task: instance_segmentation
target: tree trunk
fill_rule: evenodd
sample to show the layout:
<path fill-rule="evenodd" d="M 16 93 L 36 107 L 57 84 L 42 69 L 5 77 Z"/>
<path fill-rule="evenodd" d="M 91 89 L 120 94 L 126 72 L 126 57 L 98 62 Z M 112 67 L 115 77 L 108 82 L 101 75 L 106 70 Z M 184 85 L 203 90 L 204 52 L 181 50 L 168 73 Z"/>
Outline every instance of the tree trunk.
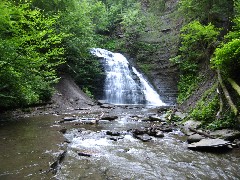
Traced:
<path fill-rule="evenodd" d="M 240 95 L 240 87 L 239 86 L 233 79 L 229 78 L 228 79 L 228 80 L 233 88 L 236 90 L 239 95 Z"/>
<path fill-rule="evenodd" d="M 228 103 L 231 108 L 231 109 L 235 116 L 237 116 L 238 112 L 238 111 L 232 100 L 230 95 L 224 83 L 223 82 L 220 72 L 219 68 L 217 71 L 218 75 L 218 80 L 220 84 L 223 91 L 224 95 L 227 100 Z"/>
<path fill-rule="evenodd" d="M 217 91 L 219 95 L 219 101 L 220 105 L 219 110 L 217 113 L 216 117 L 218 118 L 216 119 L 220 119 L 221 118 L 221 114 L 223 109 L 223 104 L 222 93 L 221 93 L 219 88 L 217 88 Z M 219 85 L 218 84 L 218 86 L 219 86 Z"/>

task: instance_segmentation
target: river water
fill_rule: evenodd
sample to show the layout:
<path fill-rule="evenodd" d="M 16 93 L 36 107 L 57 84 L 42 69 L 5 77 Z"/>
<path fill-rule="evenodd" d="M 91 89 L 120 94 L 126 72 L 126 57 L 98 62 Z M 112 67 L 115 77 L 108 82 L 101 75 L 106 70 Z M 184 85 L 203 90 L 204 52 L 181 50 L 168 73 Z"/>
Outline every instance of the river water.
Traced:
<path fill-rule="evenodd" d="M 68 146 L 68 152 L 60 170 L 56 176 L 59 179 L 76 179 L 97 180 L 114 179 L 112 180 L 129 179 L 155 180 L 164 179 L 182 180 L 193 179 L 239 179 L 240 175 L 239 171 L 240 155 L 239 151 L 235 151 L 225 154 L 216 154 L 192 151 L 187 148 L 186 137 L 176 128 L 172 133 L 165 133 L 163 138 L 154 138 L 149 142 L 143 142 L 134 138 L 127 130 L 143 127 L 147 127 L 156 123 L 143 122 L 139 121 L 135 121 L 131 118 L 135 115 L 145 115 L 149 113 L 155 113 L 154 109 L 124 109 L 118 108 L 112 113 L 120 115 L 116 121 L 105 121 L 101 122 L 97 125 L 84 125 L 80 127 L 72 129 L 65 134 L 65 137 L 71 142 Z M 116 142 L 112 136 L 106 135 L 107 130 L 121 132 L 121 135 Z M 91 157 L 79 156 L 79 152 L 91 155 Z"/>
<path fill-rule="evenodd" d="M 0 153 L 0 179 L 56 179 L 63 180 L 67 179 L 71 180 L 77 179 L 96 180 L 145 179 L 149 180 L 166 179 L 236 179 L 240 179 L 239 167 L 240 159 L 240 153 L 238 149 L 225 154 L 217 154 L 192 151 L 187 148 L 186 137 L 176 128 L 173 132 L 165 133 L 163 138 L 154 138 L 149 142 L 143 142 L 133 137 L 128 131 L 130 129 L 146 127 L 157 123 L 155 122 L 150 123 L 132 119 L 137 115 L 140 117 L 158 112 L 154 109 L 142 108 L 137 107 L 127 108 L 118 107 L 114 110 L 110 111 L 108 115 L 118 115 L 118 119 L 113 121 L 101 121 L 97 124 L 92 125 L 73 122 L 66 122 L 62 124 L 56 124 L 64 117 L 49 115 L 41 116 L 9 121 L 0 120 L 0 136 L 1 140 Z M 64 138 L 71 142 L 67 146 L 67 154 L 56 175 L 47 172 L 56 154 L 63 146 Z M 122 135 L 114 137 L 105 134 L 108 130 L 120 132 Z M 86 118 L 98 115 L 96 114 L 81 115 L 81 113 L 76 113 L 77 116 Z M 69 130 L 63 136 L 58 130 L 65 127 Z M 91 155 L 91 157 L 79 156 L 79 152 Z"/>

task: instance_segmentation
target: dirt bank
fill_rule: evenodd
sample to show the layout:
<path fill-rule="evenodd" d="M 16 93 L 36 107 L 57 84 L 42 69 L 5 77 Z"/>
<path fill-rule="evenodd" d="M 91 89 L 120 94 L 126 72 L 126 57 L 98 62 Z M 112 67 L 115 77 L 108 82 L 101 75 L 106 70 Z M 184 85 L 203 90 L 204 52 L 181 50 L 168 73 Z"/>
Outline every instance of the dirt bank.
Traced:
<path fill-rule="evenodd" d="M 73 113 L 76 111 L 80 111 L 83 113 L 91 113 L 97 111 L 103 111 L 96 103 L 93 99 L 90 98 L 80 89 L 69 75 L 61 75 L 61 79 L 60 80 L 55 86 L 55 91 L 50 101 L 46 103 L 37 106 L 24 108 L 20 108 L 15 110 L 6 112 L 1 115 L 4 116 L 10 116 L 14 118 L 29 117 L 34 116 L 51 114 L 55 114 L 59 115 L 69 113 Z"/>

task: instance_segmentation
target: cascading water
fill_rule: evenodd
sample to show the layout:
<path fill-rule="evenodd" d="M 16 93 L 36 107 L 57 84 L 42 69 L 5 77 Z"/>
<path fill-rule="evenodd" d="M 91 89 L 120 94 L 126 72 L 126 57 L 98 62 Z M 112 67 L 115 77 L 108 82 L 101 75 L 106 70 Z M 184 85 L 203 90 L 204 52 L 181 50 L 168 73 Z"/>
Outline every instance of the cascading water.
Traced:
<path fill-rule="evenodd" d="M 122 54 L 118 53 L 113 53 L 109 51 L 99 48 L 92 48 L 91 53 L 98 57 L 104 58 L 104 68 L 106 73 L 106 77 L 104 87 L 104 97 L 106 102 L 113 104 L 146 104 L 150 105 L 161 106 L 165 105 L 161 100 L 158 94 L 144 78 L 141 73 L 138 72 L 134 67 L 130 66 L 128 61 Z"/>

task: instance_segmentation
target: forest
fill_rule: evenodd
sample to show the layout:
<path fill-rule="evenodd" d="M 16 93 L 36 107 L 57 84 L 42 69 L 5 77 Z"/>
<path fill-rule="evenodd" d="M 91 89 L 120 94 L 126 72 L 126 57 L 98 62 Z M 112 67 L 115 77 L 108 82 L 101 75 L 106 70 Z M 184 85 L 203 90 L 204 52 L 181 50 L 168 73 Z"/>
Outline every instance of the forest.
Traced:
<path fill-rule="evenodd" d="M 140 1 L 132 0 L 54 0 L 50 1 L 44 0 L 1 0 L 0 5 L 0 54 L 0 109 L 7 109 L 17 107 L 22 107 L 45 102 L 49 100 L 53 92 L 53 84 L 58 83 L 60 73 L 70 73 L 79 85 L 88 95 L 92 97 L 97 78 L 102 76 L 102 71 L 97 60 L 88 51 L 94 47 L 99 47 L 111 50 L 120 50 L 126 53 L 133 54 L 137 46 L 142 46 L 150 51 L 155 49 L 139 42 L 139 37 L 147 30 L 150 16 L 146 16 L 146 11 L 150 11 L 153 15 L 151 20 L 157 19 L 161 16 L 165 9 L 164 5 L 167 0 L 144 0 Z M 194 118 L 203 122 L 208 128 L 233 127 L 238 123 L 240 102 L 240 78 L 239 74 L 240 62 L 240 0 L 180 0 L 176 10 L 176 16 L 181 18 L 183 22 L 179 35 L 180 42 L 178 46 L 178 54 L 169 60 L 179 67 L 178 96 L 177 101 L 180 106 L 185 101 L 199 88 L 199 82 L 206 80 L 203 72 L 210 71 L 214 74 L 215 81 L 211 86 L 201 97 L 194 107 L 189 110 L 189 118 Z M 143 61 L 139 66 L 146 70 L 151 71 Z"/>

